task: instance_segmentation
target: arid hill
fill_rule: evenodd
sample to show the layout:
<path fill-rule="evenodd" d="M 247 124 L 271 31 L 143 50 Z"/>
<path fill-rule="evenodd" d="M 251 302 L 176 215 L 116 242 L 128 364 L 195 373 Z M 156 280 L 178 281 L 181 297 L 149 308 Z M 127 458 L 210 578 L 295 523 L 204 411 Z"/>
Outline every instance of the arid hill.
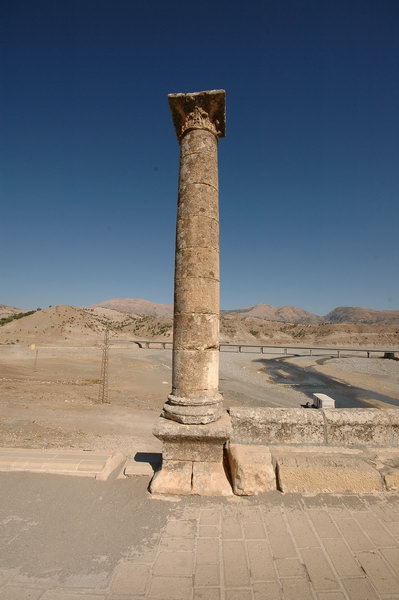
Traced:
<path fill-rule="evenodd" d="M 378 311 L 366 308 L 354 307 L 338 307 L 331 311 L 326 316 L 321 316 L 291 305 L 273 307 L 267 304 L 258 304 L 251 307 L 227 310 L 223 310 L 222 314 L 236 315 L 286 323 L 318 325 L 324 323 L 357 323 L 399 325 L 399 311 Z M 169 318 L 173 316 L 173 305 L 158 304 L 142 299 L 134 299 L 130 298 L 115 299 L 104 301 L 89 308 L 106 308 L 134 315 L 146 315 Z"/>
<path fill-rule="evenodd" d="M 335 323 L 359 323 L 376 324 L 399 325 L 399 310 L 385 310 L 377 311 L 372 309 L 359 307 L 337 307 L 325 316 L 323 320 Z"/>
<path fill-rule="evenodd" d="M 10 344 L 17 343 L 37 344 L 54 343 L 78 344 L 98 343 L 103 339 L 104 331 L 107 326 L 110 330 L 114 338 L 128 339 L 161 337 L 171 329 L 171 320 L 169 319 L 165 325 L 164 319 L 148 316 L 134 316 L 108 309 L 85 309 L 65 305 L 61 305 L 45 309 L 39 310 L 27 316 L 0 326 L 0 343 Z"/>
<path fill-rule="evenodd" d="M 9 306 L 5 305 L 0 305 L 0 319 L 9 317 L 9 316 L 21 313 L 28 312 L 26 309 L 22 309 Z"/>
<path fill-rule="evenodd" d="M 7 344 L 45 344 L 88 345 L 101 343 L 106 326 L 110 329 L 112 340 L 124 342 L 136 339 L 149 339 L 172 340 L 172 319 L 155 317 L 150 315 L 134 315 L 103 307 L 93 307 L 86 309 L 62 305 L 46 309 L 39 310 L 0 326 L 0 344 Z M 287 323 L 238 314 L 222 313 L 221 318 L 221 341 L 227 343 L 307 345 L 330 345 L 399 347 L 399 326 L 386 325 L 334 323 L 310 324 Z"/>
<path fill-rule="evenodd" d="M 323 318 L 300 308 L 293 306 L 285 306 L 275 307 L 265 304 L 258 304 L 252 307 L 241 309 L 223 311 L 224 313 L 231 314 L 237 314 L 248 317 L 257 317 L 266 320 L 292 323 L 311 324 L 317 324 L 322 322 Z"/>
<path fill-rule="evenodd" d="M 158 304 L 144 299 L 122 298 L 114 298 L 92 306 L 91 308 L 102 307 L 136 315 L 148 315 L 158 317 L 169 317 L 173 316 L 173 305 Z"/>

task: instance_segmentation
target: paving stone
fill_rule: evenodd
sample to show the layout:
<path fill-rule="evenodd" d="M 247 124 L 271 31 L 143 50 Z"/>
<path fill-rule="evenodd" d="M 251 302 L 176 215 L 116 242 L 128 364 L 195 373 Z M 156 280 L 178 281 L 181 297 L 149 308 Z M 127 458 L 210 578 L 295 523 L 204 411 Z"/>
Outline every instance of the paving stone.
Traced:
<path fill-rule="evenodd" d="M 276 533 L 269 533 L 268 537 L 272 551 L 273 556 L 276 558 L 287 558 L 291 557 L 293 558 L 297 557 L 297 552 L 295 546 L 291 537 L 288 532 L 283 530 L 280 534 Z"/>
<path fill-rule="evenodd" d="M 8 569 L 0 569 L 0 587 L 4 584 L 5 584 L 7 580 L 8 580 L 12 577 L 13 573 L 14 572 Z"/>
<path fill-rule="evenodd" d="M 154 576 L 151 581 L 148 597 L 149 600 L 187 600 L 191 598 L 192 590 L 192 578 L 174 577 L 168 577 Z"/>
<path fill-rule="evenodd" d="M 243 522 L 242 527 L 243 525 L 243 531 L 245 539 L 265 539 L 266 533 L 262 521 L 258 524 L 247 522 Z"/>
<path fill-rule="evenodd" d="M 276 559 L 275 563 L 278 572 L 279 578 L 287 578 L 291 577 L 298 578 L 306 577 L 306 572 L 303 564 L 298 559 L 294 558 L 289 558 L 287 559 Z"/>
<path fill-rule="evenodd" d="M 351 600 L 379 600 L 379 598 L 375 591 L 368 581 L 364 578 L 360 579 L 345 579 L 341 581 L 350 599 Z"/>
<path fill-rule="evenodd" d="M 69 591 L 57 590 L 49 590 L 42 596 L 41 596 L 40 600 L 101 600 L 105 600 L 106 596 L 102 594 L 90 594 L 90 595 L 85 592 L 79 593 L 73 593 Z M 129 600 L 133 597 L 129 596 Z M 124 597 L 126 598 L 126 594 Z"/>
<path fill-rule="evenodd" d="M 194 593 L 193 600 L 220 600 L 221 596 L 221 590 L 218 588 L 208 588 L 204 589 L 194 589 Z"/>
<path fill-rule="evenodd" d="M 43 595 L 43 590 L 29 588 L 25 588 L 14 586 L 5 586 L 0 590 L 1 594 L 1 600 L 37 600 Z"/>
<path fill-rule="evenodd" d="M 253 586 L 254 600 L 282 600 L 282 591 L 280 586 L 278 582 L 272 581 L 267 581 L 269 582 L 256 583 L 255 582 Z M 296 599 L 299 600 L 299 598 Z"/>
<path fill-rule="evenodd" d="M 395 547 L 396 543 L 394 539 L 376 517 L 369 512 L 365 513 L 364 512 L 353 515 L 361 528 L 378 548 L 389 547 Z"/>
<path fill-rule="evenodd" d="M 393 594 L 399 592 L 399 579 L 393 575 L 383 559 L 377 552 L 361 552 L 356 556 L 362 567 L 376 589 L 381 594 Z"/>
<path fill-rule="evenodd" d="M 317 533 L 320 538 L 340 538 L 340 533 L 327 512 L 323 510 L 308 510 L 306 513 L 312 522 L 315 529 Z"/>
<path fill-rule="evenodd" d="M 249 576 L 249 570 L 248 570 L 244 543 L 241 541 L 223 541 L 222 548 L 223 546 L 223 555 L 224 577 L 226 586 L 244 586 L 248 585 L 250 581 Z"/>
<path fill-rule="evenodd" d="M 359 564 L 354 557 L 343 540 L 341 539 L 324 539 L 324 547 L 339 577 L 343 578 L 358 577 L 365 576 Z"/>
<path fill-rule="evenodd" d="M 239 539 L 243 537 L 241 526 L 240 522 L 236 516 L 229 516 L 223 517 L 222 524 L 222 537 L 225 539 Z"/>
<path fill-rule="evenodd" d="M 257 506 L 248 506 L 246 507 L 242 507 L 239 512 L 239 516 L 242 522 L 258 524 L 262 524 L 263 521 L 261 512 Z"/>
<path fill-rule="evenodd" d="M 191 577 L 193 573 L 194 553 L 182 551 L 174 554 L 172 560 L 169 552 L 160 552 L 155 562 L 153 569 L 154 575 L 164 576 L 185 577 Z"/>
<path fill-rule="evenodd" d="M 385 548 L 381 550 L 381 553 L 390 566 L 396 574 L 398 577 L 399 575 L 399 547 L 395 547 L 397 548 Z"/>
<path fill-rule="evenodd" d="M 276 574 L 270 549 L 266 541 L 262 540 L 255 540 L 251 541 L 247 541 L 246 544 L 248 556 L 250 575 L 254 581 L 262 581 L 276 579 Z"/>
<path fill-rule="evenodd" d="M 202 509 L 200 516 L 200 525 L 208 525 L 219 526 L 221 519 L 221 509 Z"/>
<path fill-rule="evenodd" d="M 219 565 L 215 565 L 197 565 L 195 570 L 194 585 L 199 587 L 202 586 L 218 586 L 220 582 L 220 577 L 219 572 L 220 570 Z"/>
<path fill-rule="evenodd" d="M 304 549 L 300 551 L 309 576 L 313 586 L 316 591 L 321 591 L 339 589 L 339 585 L 327 560 L 321 550 L 313 549 Z"/>
<path fill-rule="evenodd" d="M 313 595 L 309 584 L 306 580 L 302 579 L 285 579 L 281 581 L 284 599 L 285 600 L 313 600 Z"/>
<path fill-rule="evenodd" d="M 303 511 L 301 512 L 286 511 L 286 514 L 288 522 L 298 548 L 317 547 L 321 547 Z"/>
<path fill-rule="evenodd" d="M 238 590 L 226 590 L 225 595 L 225 599 L 228 600 L 252 600 L 252 593 L 250 589 L 244 590 L 246 589 L 242 589 Z"/>
<path fill-rule="evenodd" d="M 342 519 L 336 518 L 335 521 L 342 535 L 345 539 L 353 551 L 364 551 L 376 549 L 374 545 L 366 536 L 361 529 L 358 523 L 353 519 Z"/>
<path fill-rule="evenodd" d="M 280 511 L 270 511 L 270 513 L 264 513 L 265 524 L 272 551 L 272 555 L 276 558 L 286 558 L 290 557 L 294 558 L 297 557 L 297 552 L 292 538 L 287 530 L 285 521 Z"/>
<path fill-rule="evenodd" d="M 200 526 L 199 529 L 199 537 L 218 537 L 219 535 L 219 528 L 216 526 L 208 526 L 204 525 L 206 526 Z"/>
<path fill-rule="evenodd" d="M 335 592 L 321 592 L 317 594 L 317 599 L 320 600 L 345 600 L 345 595 L 341 592 L 337 592 L 333 591 Z"/>
<path fill-rule="evenodd" d="M 160 547 L 161 551 L 170 552 L 193 551 L 194 547 L 194 537 L 174 537 L 164 536 L 161 540 Z"/>
<path fill-rule="evenodd" d="M 172 520 L 168 522 L 165 533 L 169 536 L 174 537 L 194 537 L 196 528 L 196 524 L 192 521 Z"/>
<path fill-rule="evenodd" d="M 217 539 L 207 538 L 200 538 L 197 542 L 197 546 L 196 559 L 197 565 L 202 564 L 218 564 L 220 559 L 219 556 L 219 542 Z"/>
<path fill-rule="evenodd" d="M 130 593 L 143 594 L 145 593 L 149 575 L 149 565 L 139 564 L 132 562 L 124 562 L 116 568 L 112 582 L 111 588 L 113 593 L 118 594 L 126 594 Z"/>

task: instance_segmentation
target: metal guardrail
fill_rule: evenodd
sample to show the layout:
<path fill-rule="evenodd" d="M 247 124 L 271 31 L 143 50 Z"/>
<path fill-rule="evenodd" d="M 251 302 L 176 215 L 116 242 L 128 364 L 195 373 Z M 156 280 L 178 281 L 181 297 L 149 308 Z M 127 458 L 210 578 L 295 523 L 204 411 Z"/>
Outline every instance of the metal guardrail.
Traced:
<path fill-rule="evenodd" d="M 288 350 L 308 350 L 311 357 L 314 351 L 328 351 L 340 357 L 341 353 L 348 352 L 365 353 L 368 359 L 371 354 L 382 354 L 394 358 L 395 353 L 399 353 L 399 349 L 363 348 L 335 347 L 309 346 L 276 345 L 236 344 L 222 344 L 219 345 L 219 351 L 224 352 L 233 352 L 233 349 L 240 353 L 254 353 L 266 354 L 265 349 L 283 350 L 284 354 L 288 355 Z M 141 340 L 131 342 L 143 349 L 165 349 L 173 347 L 173 341 Z M 253 349 L 251 350 L 244 350 L 246 349 Z"/>

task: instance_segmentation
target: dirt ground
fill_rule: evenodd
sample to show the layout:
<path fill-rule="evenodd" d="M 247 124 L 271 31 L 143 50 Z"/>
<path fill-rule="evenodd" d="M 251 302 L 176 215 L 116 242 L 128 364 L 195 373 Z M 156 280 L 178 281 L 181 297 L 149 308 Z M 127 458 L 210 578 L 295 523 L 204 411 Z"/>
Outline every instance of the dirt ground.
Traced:
<path fill-rule="evenodd" d="M 114 342 L 110 350 L 109 375 L 109 404 L 98 403 L 102 350 L 97 346 L 39 346 L 37 354 L 26 345 L 0 346 L 0 447 L 20 447 L 41 448 L 62 447 L 119 450 L 129 453 L 135 449 L 143 451 L 159 451 L 160 443 L 152 434 L 152 428 L 171 389 L 171 350 L 141 350 L 134 344 Z M 226 408 L 233 405 L 297 407 L 306 403 L 312 391 L 329 391 L 320 387 L 316 371 L 362 389 L 399 399 L 399 361 L 387 361 L 376 359 L 317 357 L 284 357 L 277 355 L 252 355 L 227 352 L 221 354 L 220 387 L 224 394 Z M 282 377 L 279 383 L 269 375 L 269 366 L 277 359 L 296 364 L 304 374 L 303 386 Z"/>

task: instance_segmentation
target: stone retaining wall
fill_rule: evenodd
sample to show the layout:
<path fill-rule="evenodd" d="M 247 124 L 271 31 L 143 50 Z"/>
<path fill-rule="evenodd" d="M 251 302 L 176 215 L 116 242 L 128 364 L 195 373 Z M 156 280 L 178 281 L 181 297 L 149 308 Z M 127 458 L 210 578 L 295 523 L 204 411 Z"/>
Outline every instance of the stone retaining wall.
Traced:
<path fill-rule="evenodd" d="M 357 447 L 361 446 L 376 447 L 399 447 L 399 408 L 395 408 L 383 410 L 370 408 L 358 409 L 338 409 L 270 408 L 258 408 L 236 407 L 229 409 L 233 428 L 232 442 L 242 444 L 259 444 L 266 445 L 281 444 L 304 445 L 339 446 Z"/>

